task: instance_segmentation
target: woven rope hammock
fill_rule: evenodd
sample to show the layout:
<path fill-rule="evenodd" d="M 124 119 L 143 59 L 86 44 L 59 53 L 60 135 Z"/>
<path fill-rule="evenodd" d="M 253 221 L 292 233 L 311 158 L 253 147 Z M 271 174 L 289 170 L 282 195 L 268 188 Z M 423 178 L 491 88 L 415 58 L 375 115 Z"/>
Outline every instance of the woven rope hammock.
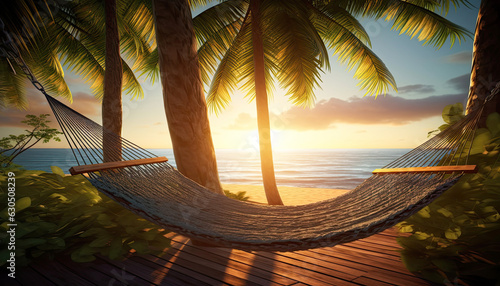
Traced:
<path fill-rule="evenodd" d="M 69 170 L 74 174 L 85 173 L 90 182 L 99 190 L 132 211 L 168 229 L 210 245 L 248 250 L 289 251 L 329 246 L 366 237 L 386 229 L 407 218 L 425 206 L 458 181 L 464 173 L 476 172 L 476 166 L 466 164 L 472 146 L 477 123 L 482 112 L 481 108 L 469 114 L 465 118 L 385 167 L 374 171 L 374 175 L 353 190 L 336 198 L 306 205 L 294 206 L 271 206 L 242 202 L 214 193 L 182 175 L 162 157 L 158 157 L 123 138 L 107 132 L 99 125 L 45 93 L 47 99 L 73 151 L 79 165 Z M 113 155 L 123 158 L 120 162 L 103 162 L 104 155 L 102 145 L 104 138 L 122 146 L 121 151 Z"/>
<path fill-rule="evenodd" d="M 46 93 L 43 87 L 35 78 L 13 45 L 2 50 L 10 60 L 14 60 L 37 88 L 45 95 L 67 139 L 79 165 L 70 169 L 71 174 L 85 173 L 89 181 L 99 190 L 127 208 L 141 216 L 168 229 L 210 245 L 248 250 L 290 251 L 330 246 L 363 238 L 384 230 L 407 218 L 425 206 L 454 184 L 466 173 L 476 171 L 476 166 L 466 165 L 472 147 L 476 128 L 483 108 L 477 109 L 460 121 L 382 169 L 375 170 L 373 175 L 353 190 L 336 198 L 306 205 L 294 206 L 271 206 L 242 202 L 214 193 L 184 176 L 166 162 L 166 158 L 158 157 L 123 138 L 106 131 L 103 127 L 68 107 Z M 122 147 L 103 154 L 103 143 Z M 104 156 L 118 158 L 118 162 L 104 162 Z"/>

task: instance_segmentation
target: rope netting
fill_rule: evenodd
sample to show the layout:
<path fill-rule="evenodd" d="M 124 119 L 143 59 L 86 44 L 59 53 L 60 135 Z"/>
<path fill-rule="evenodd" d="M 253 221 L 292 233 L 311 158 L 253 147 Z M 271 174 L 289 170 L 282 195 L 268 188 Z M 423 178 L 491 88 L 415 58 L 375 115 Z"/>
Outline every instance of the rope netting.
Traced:
<path fill-rule="evenodd" d="M 100 125 L 50 96 L 46 94 L 45 95 L 79 165 L 86 165 L 106 162 L 103 148 L 105 140 L 112 148 L 106 151 L 119 161 L 149 158 L 157 157 L 156 155 L 121 137 L 106 130 Z M 461 120 L 401 157 L 387 165 L 383 168 L 396 168 L 442 166 L 463 165 L 467 164 L 471 149 L 474 144 L 474 138 L 477 125 L 481 115 L 482 109 L 478 109 Z"/>
<path fill-rule="evenodd" d="M 108 148 L 106 156 L 123 160 L 132 160 L 156 157 L 156 155 L 117 135 L 112 132 L 108 131 L 92 120 L 77 112 L 49 95 L 45 94 L 48 102 L 68 142 L 79 165 L 99 164 L 106 161 L 103 147 L 105 140 L 108 145 L 114 148 Z"/>

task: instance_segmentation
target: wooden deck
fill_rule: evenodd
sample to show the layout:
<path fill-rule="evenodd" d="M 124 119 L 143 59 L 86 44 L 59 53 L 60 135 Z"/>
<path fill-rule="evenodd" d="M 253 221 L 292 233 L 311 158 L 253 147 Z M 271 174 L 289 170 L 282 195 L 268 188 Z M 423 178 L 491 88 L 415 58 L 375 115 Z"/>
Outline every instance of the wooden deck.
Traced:
<path fill-rule="evenodd" d="M 165 255 L 159 257 L 151 255 L 132 255 L 125 261 L 113 261 L 101 256 L 96 262 L 82 264 L 73 262 L 68 258 L 59 258 L 53 261 L 38 262 L 27 268 L 17 269 L 16 280 L 3 276 L 0 280 L 1 285 L 179 285 L 340 285 L 403 285 L 408 286 L 431 285 L 425 281 L 414 276 L 404 267 L 397 252 L 400 248 L 396 242 L 396 231 L 391 229 L 380 234 L 350 243 L 333 247 L 305 251 L 272 253 L 268 252 L 249 252 L 220 248 L 213 248 L 193 246 L 186 237 L 172 235 L 172 246 Z"/>

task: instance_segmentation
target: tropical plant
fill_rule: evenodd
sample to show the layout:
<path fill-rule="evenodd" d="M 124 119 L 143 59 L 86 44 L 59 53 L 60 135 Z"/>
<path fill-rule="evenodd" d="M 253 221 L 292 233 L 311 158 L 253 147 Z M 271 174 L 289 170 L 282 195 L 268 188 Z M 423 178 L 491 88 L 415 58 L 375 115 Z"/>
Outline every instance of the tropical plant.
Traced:
<path fill-rule="evenodd" d="M 443 109 L 442 114 L 442 118 L 445 123 L 438 127 L 438 129 L 428 132 L 428 137 L 429 137 L 435 134 L 443 131 L 452 125 L 460 120 L 465 117 L 463 105 L 461 102 L 453 104 L 448 105 Z"/>
<path fill-rule="evenodd" d="M 232 192 L 228 190 L 224 190 L 224 194 L 228 197 L 237 200 L 244 201 L 248 201 L 248 200 L 250 197 L 246 195 L 246 192 L 244 191 L 239 191 L 235 193 Z"/>
<path fill-rule="evenodd" d="M 69 99 L 71 95 L 64 81 L 61 67 L 64 63 L 90 83 L 94 93 L 98 98 L 102 98 L 105 60 L 104 11 L 104 0 L 57 1 L 55 8 L 46 3 L 24 0 L 2 7 L 6 15 L 0 14 L 0 18 L 5 19 L 7 29 L 14 37 L 16 45 L 24 47 L 21 53 L 48 91 L 60 95 L 66 95 Z M 188 97 L 192 97 L 193 105 L 180 102 L 185 99 L 166 87 L 164 89 L 165 99 L 169 93 L 173 98 L 165 101 L 166 111 L 171 119 L 168 123 L 172 138 L 175 156 L 180 170 L 183 174 L 217 192 L 223 193 L 218 176 L 214 150 L 208 123 L 208 118 L 200 81 L 184 75 L 181 70 L 182 77 L 173 78 L 162 78 L 162 82 L 170 81 L 171 85 L 194 86 L 199 82 L 199 88 L 187 91 Z M 152 1 L 144 0 L 118 0 L 117 7 L 119 35 L 122 55 L 126 61 L 122 60 L 125 90 L 135 96 L 142 96 L 140 85 L 131 69 L 127 63 L 135 62 L 133 67 L 142 71 L 153 81 L 157 79 L 159 72 L 158 54 L 152 12 Z M 0 65 L 4 79 L 0 78 L 0 90 L 9 91 L 0 95 L 0 104 L 17 106 L 21 108 L 26 107 L 24 96 L 22 77 L 12 74 L 8 61 L 2 61 Z M 103 110 L 103 125 L 116 120 L 115 111 L 121 110 L 119 99 L 115 97 Z M 161 29 L 175 32 L 166 34 L 175 38 L 175 33 L 184 37 L 189 34 L 188 27 L 180 22 L 178 26 L 163 25 L 159 19 Z M 56 68 L 50 72 L 37 69 L 50 67 L 41 63 L 48 61 L 43 57 L 32 56 L 34 47 L 41 47 L 43 52 L 52 55 L 51 62 Z M 184 122 L 193 122 L 191 127 L 179 124 L 183 119 L 177 120 L 171 114 L 182 116 L 190 113 L 190 119 Z M 177 49 L 178 54 L 169 53 L 181 59 L 189 59 L 189 49 Z M 188 74 L 200 73 L 197 66 L 187 65 Z M 182 63 L 177 66 L 162 65 L 162 71 L 174 70 L 179 66 L 186 66 Z M 191 23 L 191 16 L 188 12 L 182 20 L 187 23 Z M 43 13 L 41 7 L 53 7 L 48 13 Z M 198 105 L 201 109 L 195 112 L 182 108 L 195 109 Z M 119 134 L 120 127 L 109 127 Z M 162 49 L 167 55 L 171 49 Z M 15 1 L 3 1 L 3 5 Z M 189 8 L 187 2 L 179 2 Z M 191 1 L 198 4 L 205 1 Z M 116 69 L 106 69 L 115 73 Z M 23 27 L 30 33 L 24 33 Z M 195 130 L 188 134 L 186 130 Z M 51 90 L 52 86 L 60 88 Z M 174 13 L 177 18 L 179 14 Z"/>
<path fill-rule="evenodd" d="M 6 1 L 1 4 L 8 4 L 2 11 L 0 17 L 4 19 L 6 31 L 10 33 L 14 43 L 21 55 L 48 92 L 71 99 L 71 94 L 64 79 L 63 65 L 65 65 L 91 83 L 91 87 L 95 95 L 103 101 L 103 128 L 121 136 L 122 118 L 121 96 L 123 76 L 124 89 L 135 97 L 143 97 L 143 92 L 139 82 L 131 68 L 121 55 L 130 62 L 140 63 L 150 52 L 154 43 L 154 36 L 151 31 L 152 21 L 151 5 L 149 1 L 115 0 L 107 1 L 91 0 L 52 2 L 35 2 L 31 0 L 23 1 Z M 4 91 L 0 97 L 1 105 L 13 105 L 19 108 L 26 108 L 23 86 L 26 80 L 21 73 L 17 75 L 13 72 L 20 67 L 10 65 L 4 58 L 0 68 L 3 72 L 0 78 L 0 90 Z M 104 160 L 119 160 L 120 142 L 114 142 L 104 137 Z M 110 154 L 119 155 L 112 158 Z"/>
<path fill-rule="evenodd" d="M 126 257 L 132 249 L 139 253 L 148 253 L 159 254 L 170 245 L 169 239 L 164 236 L 168 231 L 130 212 L 114 201 L 102 195 L 82 176 L 66 176 L 60 168 L 52 166 L 53 174 L 40 171 L 18 170 L 0 171 L 0 199 L 7 203 L 8 197 L 7 178 L 15 178 L 15 192 L 16 202 L 15 206 L 16 260 L 16 265 L 26 265 L 35 259 L 63 254 L 70 255 L 73 260 L 79 262 L 86 262 L 94 260 L 96 255 L 103 255 L 113 259 L 118 259 Z M 0 211 L 0 256 L 3 264 L 11 254 L 7 246 L 9 239 L 7 231 L 10 227 L 8 207 Z"/>
<path fill-rule="evenodd" d="M 434 12 L 440 9 L 446 13 L 451 3 L 455 6 L 468 1 L 397 1 L 389 0 L 367 1 L 344 0 L 338 1 L 268 0 L 228 0 L 208 9 L 194 18 L 195 31 L 200 47 L 198 51 L 203 81 L 210 86 L 207 97 L 208 104 L 214 111 L 218 112 L 229 104 L 232 92 L 237 88 L 241 88 L 247 92 L 247 98 L 256 100 L 263 182 L 269 204 L 282 204 L 276 185 L 272 157 L 268 103 L 268 92 L 273 89 L 273 79 L 277 80 L 281 88 L 286 89 L 292 103 L 308 107 L 314 103 L 314 89 L 319 85 L 321 72 L 330 68 L 328 49 L 332 50 L 349 69 L 355 68 L 354 77 L 360 81 L 360 86 L 370 95 L 384 93 L 391 87 L 396 89 L 395 80 L 381 60 L 371 51 L 369 36 L 355 17 L 359 16 L 370 17 L 394 22 L 393 29 L 419 39 L 426 45 L 432 45 L 439 48 L 449 39 L 453 42 L 463 40 L 468 32 Z"/>
<path fill-rule="evenodd" d="M 21 55 L 38 79 L 49 93 L 71 99 L 71 93 L 64 79 L 63 65 L 90 83 L 93 93 L 100 99 L 103 94 L 103 89 L 105 57 L 105 24 L 104 1 L 92 0 L 68 1 L 42 1 L 24 0 L 22 1 L 2 1 L 0 5 L 0 17 L 4 23 L 6 32 L 10 36 Z M 118 0 L 117 5 L 117 11 L 124 79 L 124 89 L 134 97 L 143 97 L 143 91 L 133 69 L 138 67 L 154 47 L 154 33 L 152 29 L 152 23 L 151 4 L 147 1 Z M 25 77 L 15 64 L 2 57 L 0 61 L 2 70 L 0 81 L 1 98 L 2 105 L 12 106 L 27 109 L 24 86 L 28 83 Z M 129 62 L 136 63 L 134 67 L 129 66 Z M 19 72 L 14 73 L 13 69 Z"/>
<path fill-rule="evenodd" d="M 486 128 L 481 128 L 476 131 L 474 142 L 469 159 L 469 164 L 475 164 L 479 166 L 479 172 L 475 174 L 465 175 L 459 182 L 430 204 L 405 221 L 398 224 L 399 231 L 408 234 L 398 238 L 398 242 L 402 246 L 401 257 L 406 267 L 411 271 L 431 281 L 447 285 L 496 285 L 500 279 L 500 243 L 498 239 L 500 235 L 500 163 L 500 114 L 494 112 L 487 117 Z"/>
<path fill-rule="evenodd" d="M 20 121 L 30 127 L 32 130 L 25 130 L 25 134 L 15 135 L 10 135 L 1 139 L 0 140 L 0 167 L 5 168 L 9 167 L 12 163 L 13 159 L 35 145 L 41 141 L 43 143 L 47 143 L 52 140 L 56 141 L 60 141 L 58 135 L 63 133 L 55 129 L 48 126 L 50 122 L 47 118 L 50 114 L 42 114 L 38 116 L 34 115 L 26 115 L 26 120 Z"/>

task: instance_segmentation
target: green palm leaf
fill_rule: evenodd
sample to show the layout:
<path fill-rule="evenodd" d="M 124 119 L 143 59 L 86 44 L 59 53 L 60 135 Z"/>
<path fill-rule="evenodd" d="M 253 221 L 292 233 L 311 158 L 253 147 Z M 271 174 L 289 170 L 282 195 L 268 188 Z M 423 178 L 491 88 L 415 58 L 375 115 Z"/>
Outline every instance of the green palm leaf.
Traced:
<path fill-rule="evenodd" d="M 243 27 L 241 27 L 232 44 L 227 50 L 221 60 L 216 71 L 215 71 L 211 85 L 207 95 L 207 104 L 213 112 L 217 113 L 226 107 L 231 100 L 231 94 L 237 86 L 240 80 L 240 74 L 247 64 L 241 60 L 241 53 L 246 43 L 248 43 L 248 38 L 251 37 L 251 25 L 249 21 L 244 21 Z M 202 67 L 210 60 L 214 58 L 206 57 L 202 57 Z M 245 18 L 246 19 L 250 16 L 247 14 Z"/>
<path fill-rule="evenodd" d="M 17 68 L 17 74 L 12 73 L 12 67 L 16 67 L 10 64 L 6 58 L 2 57 L 0 60 L 0 107 L 6 108 L 7 107 L 14 107 L 18 109 L 26 109 L 28 104 L 27 103 L 25 95 L 25 85 L 26 79 L 23 75 L 21 70 Z"/>
<path fill-rule="evenodd" d="M 194 31 L 199 44 L 198 55 L 202 77 L 205 84 L 209 85 L 211 80 L 210 76 L 214 74 L 217 66 L 232 43 L 241 27 L 242 22 L 248 5 L 245 1 L 237 0 L 230 0 L 208 9 L 193 19 Z"/>
<path fill-rule="evenodd" d="M 436 13 L 439 9 L 442 13 L 446 13 L 451 5 L 458 7 L 462 4 L 467 6 L 471 4 L 465 0 L 412 0 L 408 1 L 394 0 L 376 0 L 372 1 L 352 0 L 338 0 L 337 4 L 354 15 L 360 15 L 370 17 L 377 19 L 383 18 L 387 21 L 394 21 L 392 28 L 413 38 L 415 36 L 426 45 L 432 45 L 440 49 L 449 37 L 452 46 L 457 39 L 460 43 L 466 37 L 471 37 L 472 34 L 463 28 L 451 22 Z"/>
<path fill-rule="evenodd" d="M 440 48 L 449 38 L 452 46 L 457 39 L 460 42 L 464 40 L 467 35 L 472 39 L 472 34 L 465 29 L 455 24 L 425 8 L 411 3 L 400 1 L 398 1 L 389 7 L 385 14 L 387 21 L 393 20 L 394 22 L 392 28 L 400 32 L 400 34 L 404 34 L 408 35 L 412 38 L 417 36 L 418 40 L 424 42 L 424 45 L 432 45 L 438 48 Z"/>
<path fill-rule="evenodd" d="M 138 98 L 142 99 L 144 97 L 144 93 L 139 81 L 138 80 L 133 71 L 127 63 L 126 61 L 122 60 L 123 74 L 123 89 L 126 94 L 130 94 L 132 97 L 132 99 Z"/>
<path fill-rule="evenodd" d="M 394 78 L 385 65 L 367 46 L 348 29 L 337 22 L 335 18 L 331 18 L 315 9 L 312 20 L 319 33 L 328 45 L 329 48 L 334 50 L 334 54 L 337 54 L 340 62 L 347 64 L 349 70 L 356 68 L 354 77 L 360 81 L 359 85 L 362 89 L 366 90 L 366 94 L 371 95 L 385 93 L 390 86 L 397 91 L 396 83 Z M 337 14 L 338 16 L 342 18 L 342 14 Z"/>
<path fill-rule="evenodd" d="M 294 9 L 288 11 L 284 10 L 273 9 L 273 17 L 268 17 L 269 23 L 264 25 L 271 28 L 264 31 L 265 36 L 272 38 L 274 48 L 266 48 L 266 50 L 272 50 L 276 56 L 276 65 L 280 65 L 276 69 L 276 76 L 282 87 L 288 90 L 288 94 L 292 102 L 298 105 L 311 106 L 315 100 L 314 89 L 319 85 L 321 68 L 324 67 L 329 68 L 329 63 L 328 52 L 320 36 L 310 21 L 307 7 L 305 6 L 293 6 Z"/>

